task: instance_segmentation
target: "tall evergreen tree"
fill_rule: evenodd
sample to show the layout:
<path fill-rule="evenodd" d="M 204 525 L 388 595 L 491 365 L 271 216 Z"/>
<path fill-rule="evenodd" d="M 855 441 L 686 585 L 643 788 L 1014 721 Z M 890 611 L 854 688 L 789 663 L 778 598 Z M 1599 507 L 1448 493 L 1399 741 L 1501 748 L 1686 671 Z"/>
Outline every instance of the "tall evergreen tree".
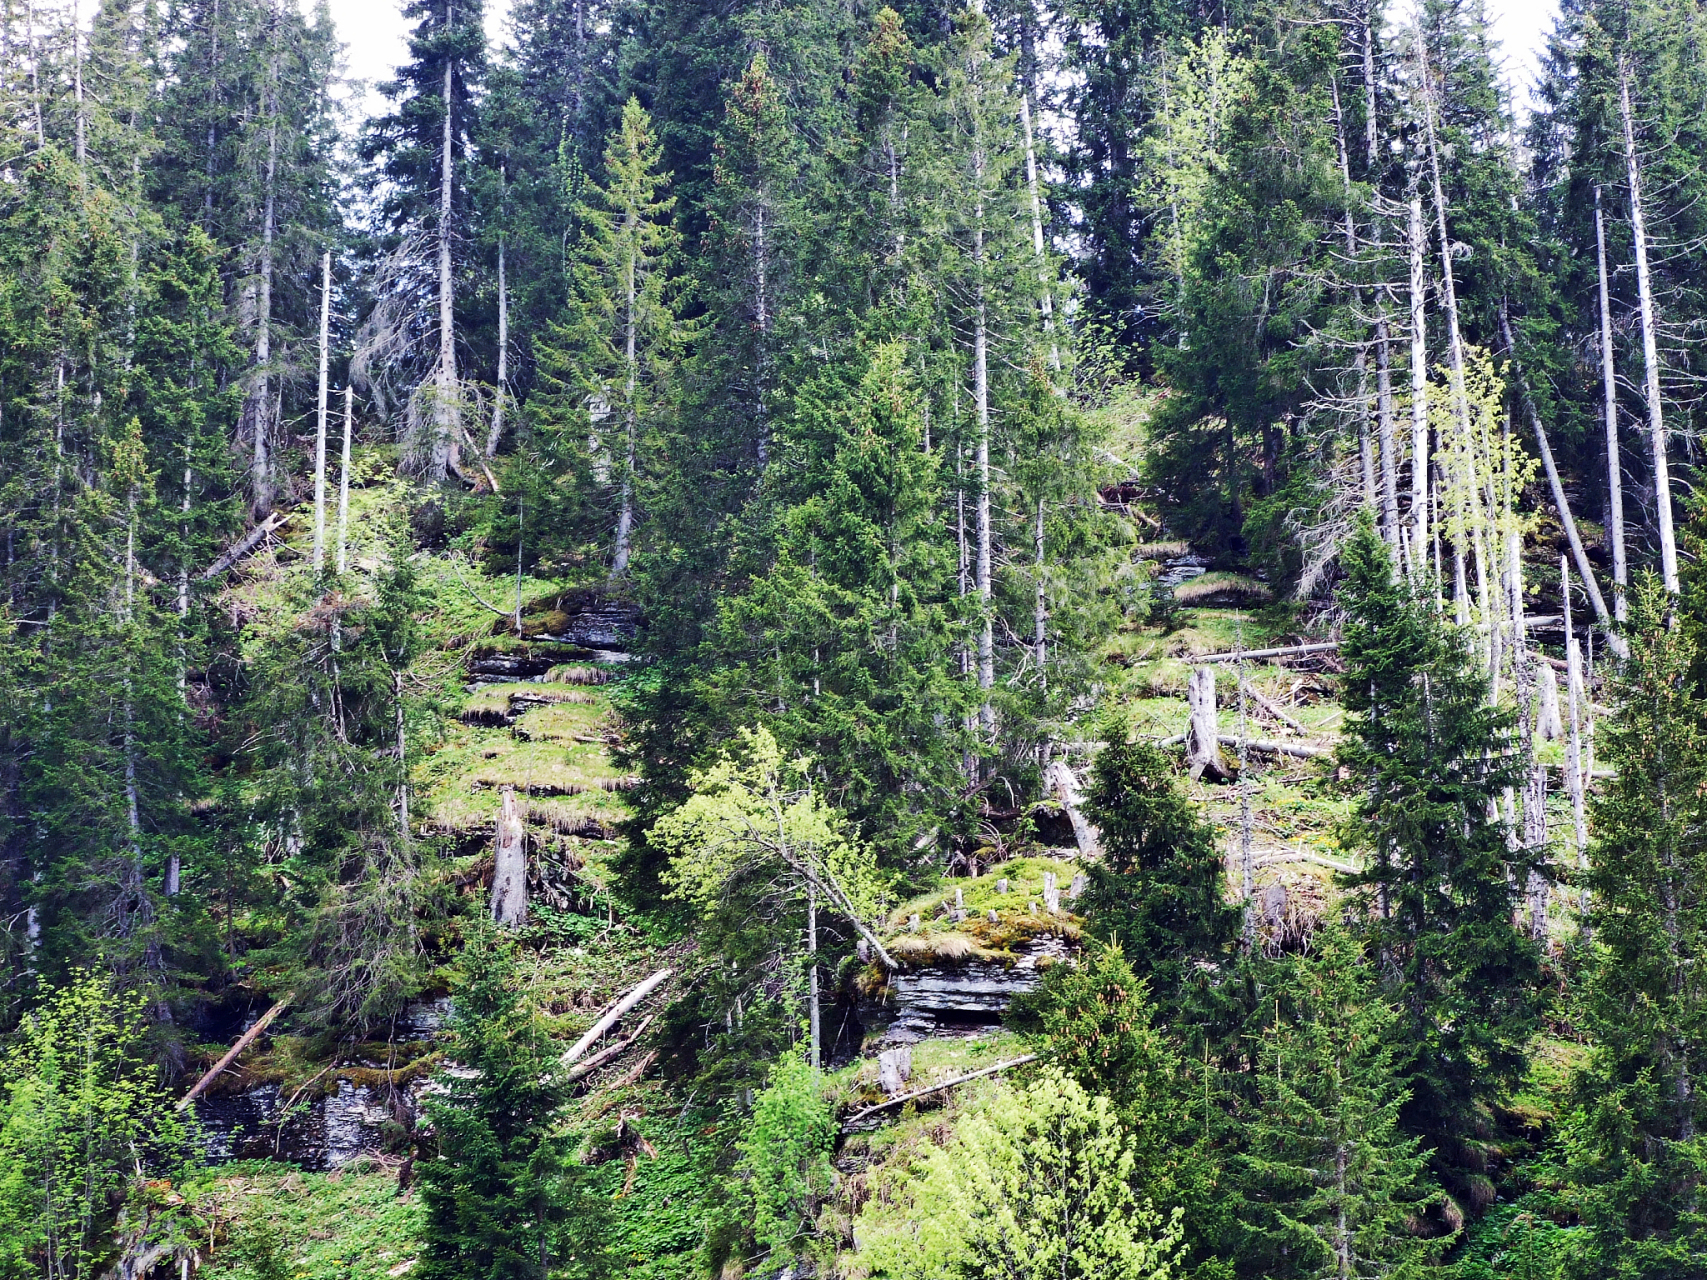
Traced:
<path fill-rule="evenodd" d="M 1339 598 L 1348 615 L 1342 643 L 1348 728 L 1336 758 L 1355 788 L 1353 813 L 1342 838 L 1364 855 L 1365 867 L 1346 882 L 1366 895 L 1367 913 L 1359 928 L 1377 966 L 1383 992 L 1400 1010 L 1404 1047 L 1395 1064 L 1409 1095 L 1401 1111 L 1403 1129 L 1432 1151 L 1432 1168 L 1464 1209 L 1480 1210 L 1493 1198 L 1491 1102 L 1523 1072 L 1539 1009 L 1540 957 L 1515 922 L 1518 898 L 1540 853 L 1511 847 L 1496 805 L 1504 789 L 1517 786 L 1518 761 L 1506 751 L 1510 713 L 1487 704 L 1485 680 L 1465 640 L 1395 572 L 1392 557 L 1365 514 L 1345 550 Z"/>
<path fill-rule="evenodd" d="M 1580 1081 L 1581 1109 L 1572 1126 L 1575 1173 L 1584 1185 L 1584 1215 L 1592 1247 L 1574 1262 L 1573 1274 L 1684 1275 L 1703 1266 L 1703 1221 L 1697 1190 L 1703 1159 L 1701 1079 L 1707 1046 L 1707 992 L 1696 973 L 1707 926 L 1707 843 L 1703 843 L 1703 793 L 1707 786 L 1707 730 L 1701 716 L 1699 625 L 1681 626 L 1659 583 L 1648 574 L 1638 579 L 1631 597 L 1631 656 L 1615 675 L 1618 713 L 1602 732 L 1600 749 L 1615 771 L 1593 802 L 1594 843 L 1591 850 L 1588 969 L 1581 995 L 1584 1026 L 1592 1038 L 1593 1056 Z"/>

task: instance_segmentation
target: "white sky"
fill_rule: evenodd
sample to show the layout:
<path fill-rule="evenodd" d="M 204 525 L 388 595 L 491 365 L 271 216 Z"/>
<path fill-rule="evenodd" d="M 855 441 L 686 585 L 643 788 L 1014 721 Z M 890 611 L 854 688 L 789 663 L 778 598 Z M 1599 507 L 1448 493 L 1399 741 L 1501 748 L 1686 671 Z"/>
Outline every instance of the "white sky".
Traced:
<path fill-rule="evenodd" d="M 375 111 L 381 103 L 371 86 L 389 77 L 406 56 L 406 27 L 398 0 L 330 0 L 331 12 L 347 47 L 348 74 L 369 83 L 363 114 Z M 1485 0 L 1496 38 L 1502 46 L 1507 74 L 1512 83 L 1515 101 L 1522 107 L 1527 106 L 1538 69 L 1540 52 L 1557 10 L 1556 0 Z M 486 0 L 487 30 L 494 42 L 503 38 L 510 0 Z"/>

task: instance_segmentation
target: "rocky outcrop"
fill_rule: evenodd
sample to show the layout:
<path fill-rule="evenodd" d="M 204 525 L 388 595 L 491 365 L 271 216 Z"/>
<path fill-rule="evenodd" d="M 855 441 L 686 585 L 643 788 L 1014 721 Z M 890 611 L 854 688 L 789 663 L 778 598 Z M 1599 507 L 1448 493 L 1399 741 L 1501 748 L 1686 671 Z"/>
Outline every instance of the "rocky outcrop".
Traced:
<path fill-rule="evenodd" d="M 871 1031 L 879 1033 L 881 1044 L 909 1044 L 933 1037 L 974 1033 L 1000 1022 L 1015 996 L 1038 986 L 1041 965 L 1071 956 L 1071 944 L 1059 938 L 1041 935 L 1016 948 L 1013 961 L 969 959 L 952 963 L 905 968 L 892 974 L 880 999 L 868 1001 L 860 1010 L 861 1022 Z"/>
<path fill-rule="evenodd" d="M 341 1167 L 365 1151 L 382 1150 L 391 1135 L 412 1124 L 417 1105 L 411 1090 L 361 1084 L 340 1078 L 332 1091 L 292 1098 L 283 1094 L 279 1085 L 268 1083 L 235 1093 L 201 1097 L 194 1107 L 207 1161 L 216 1164 L 242 1159 L 269 1159 L 289 1162 L 311 1171 L 327 1171 Z"/>

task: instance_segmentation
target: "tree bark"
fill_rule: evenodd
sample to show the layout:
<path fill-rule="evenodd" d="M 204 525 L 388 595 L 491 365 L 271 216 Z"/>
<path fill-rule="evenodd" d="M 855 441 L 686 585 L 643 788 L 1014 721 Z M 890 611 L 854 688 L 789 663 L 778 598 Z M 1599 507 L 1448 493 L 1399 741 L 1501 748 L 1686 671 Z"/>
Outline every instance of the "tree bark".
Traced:
<path fill-rule="evenodd" d="M 527 861 L 527 837 L 514 787 L 507 787 L 502 790 L 500 813 L 497 820 L 495 836 L 495 861 L 490 904 L 492 919 L 501 926 L 513 927 L 525 924 L 528 912 Z"/>
<path fill-rule="evenodd" d="M 1412 469 L 1410 569 L 1413 580 L 1420 583 L 1427 575 L 1429 536 L 1429 431 L 1427 405 L 1426 294 L 1423 254 L 1424 241 L 1420 198 L 1412 196 L 1409 209 L 1408 243 L 1410 272 L 1409 291 L 1411 343 L 1410 369 L 1412 436 Z"/>
<path fill-rule="evenodd" d="M 287 995 L 266 1011 L 200 1079 L 176 1105 L 174 1110 L 183 1111 L 254 1041 L 291 1002 L 293 996 Z"/>
<path fill-rule="evenodd" d="M 504 428 L 508 385 L 509 326 L 505 236 L 500 235 L 498 245 L 497 279 L 498 329 L 497 340 L 498 344 L 496 378 L 493 413 L 485 450 L 487 459 L 494 457 L 501 440 Z"/>
<path fill-rule="evenodd" d="M 634 987 L 602 1016 L 562 1057 L 561 1064 L 566 1067 L 571 1065 L 578 1059 L 613 1025 L 671 976 L 673 970 L 667 967 L 658 971 Z"/>
<path fill-rule="evenodd" d="M 1595 188 L 1595 220 L 1597 247 L 1598 289 L 1603 401 L 1606 442 L 1608 495 L 1607 521 L 1613 565 L 1613 614 L 1622 623 L 1627 617 L 1627 566 L 1623 508 L 1621 459 L 1618 437 L 1618 418 L 1613 340 L 1601 189 L 1598 183 Z"/>
<path fill-rule="evenodd" d="M 976 497 L 976 580 L 981 622 L 978 641 L 978 687 L 983 695 L 980 713 L 981 726 L 987 735 L 995 729 L 994 711 L 989 694 L 993 687 L 992 546 L 989 446 L 990 442 L 990 417 L 988 371 L 988 331 L 983 190 L 984 157 L 981 149 L 974 150 L 974 176 L 978 186 L 974 234 L 975 305 L 974 326 L 974 391 L 977 428 L 976 461 L 978 487 Z"/>
<path fill-rule="evenodd" d="M 1657 527 L 1661 546 L 1662 576 L 1666 592 L 1679 594 L 1680 584 L 1675 534 L 1673 526 L 1666 436 L 1663 421 L 1655 320 L 1641 189 L 1640 167 L 1635 147 L 1627 61 L 1620 60 L 1620 107 L 1629 187 L 1645 370 L 1645 385 L 1654 478 Z"/>
<path fill-rule="evenodd" d="M 1216 780 L 1226 779 L 1227 773 L 1221 760 L 1216 709 L 1216 680 L 1214 667 L 1204 665 L 1194 669 L 1189 679 L 1188 694 L 1190 717 L 1187 733 L 1187 764 L 1194 781 L 1207 772 Z"/>
<path fill-rule="evenodd" d="M 277 84 L 279 73 L 279 56 L 276 48 L 278 15 L 275 6 L 268 16 L 268 41 L 272 49 L 268 64 L 264 105 L 267 116 L 267 154 L 264 172 L 263 203 L 254 360 L 255 373 L 250 390 L 248 413 L 252 429 L 251 478 L 251 507 L 257 517 L 271 510 L 274 496 L 270 450 L 273 432 L 273 397 L 271 383 L 271 321 L 276 223 L 277 133 Z"/>
<path fill-rule="evenodd" d="M 344 396 L 342 455 L 338 500 L 335 567 L 338 575 L 343 575 L 347 569 L 347 541 L 353 410 L 353 392 L 351 387 L 346 386 Z"/>
<path fill-rule="evenodd" d="M 630 557 L 630 544 L 633 521 L 633 476 L 636 459 L 638 426 L 635 399 L 637 387 L 637 290 L 639 211 L 631 207 L 625 212 L 624 227 L 627 237 L 627 256 L 624 266 L 624 279 L 626 292 L 624 320 L 625 366 L 625 455 L 620 487 L 619 509 L 610 579 L 614 581 L 626 574 Z"/>
<path fill-rule="evenodd" d="M 1021 86 L 1020 101 L 1020 116 L 1022 125 L 1034 255 L 1037 260 L 1041 293 L 1040 302 L 1044 331 L 1049 340 L 1051 369 L 1058 373 L 1061 368 L 1060 350 L 1054 332 L 1053 305 L 1045 247 L 1039 182 L 1036 163 L 1030 103 L 1031 88 L 1028 81 Z"/>
<path fill-rule="evenodd" d="M 325 558 L 326 510 L 326 452 L 328 419 L 329 333 L 331 273 L 331 256 L 328 250 L 322 258 L 322 295 L 320 311 L 317 410 L 317 427 L 314 469 L 314 517 L 312 555 L 312 570 L 317 583 L 323 574 Z"/>
<path fill-rule="evenodd" d="M 443 74 L 439 205 L 437 229 L 437 266 L 439 345 L 433 410 L 434 430 L 430 448 L 428 478 L 442 482 L 453 464 L 459 427 L 456 400 L 459 393 L 455 350 L 453 257 L 451 239 L 454 169 L 454 61 L 447 56 Z M 454 23 L 454 7 L 447 3 L 445 26 L 447 33 Z"/>

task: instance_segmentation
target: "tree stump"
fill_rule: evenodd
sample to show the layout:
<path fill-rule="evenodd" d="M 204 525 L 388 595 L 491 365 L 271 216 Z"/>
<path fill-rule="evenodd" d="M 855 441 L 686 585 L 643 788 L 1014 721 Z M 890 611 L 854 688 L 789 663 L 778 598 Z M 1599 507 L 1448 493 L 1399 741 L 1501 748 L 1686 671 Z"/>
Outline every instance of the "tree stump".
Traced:
<path fill-rule="evenodd" d="M 514 927 L 525 923 L 528 909 L 527 866 L 527 837 L 514 788 L 505 788 L 502 793 L 500 813 L 497 822 L 495 840 L 495 863 L 491 896 L 491 912 L 493 920 L 502 927 Z"/>
<path fill-rule="evenodd" d="M 1213 666 L 1200 666 L 1192 672 L 1188 685 L 1190 720 L 1186 736 L 1187 763 L 1192 779 L 1196 780 L 1207 774 L 1214 781 L 1229 781 L 1233 775 L 1224 762 L 1219 741 L 1216 708 L 1216 676 Z"/>

